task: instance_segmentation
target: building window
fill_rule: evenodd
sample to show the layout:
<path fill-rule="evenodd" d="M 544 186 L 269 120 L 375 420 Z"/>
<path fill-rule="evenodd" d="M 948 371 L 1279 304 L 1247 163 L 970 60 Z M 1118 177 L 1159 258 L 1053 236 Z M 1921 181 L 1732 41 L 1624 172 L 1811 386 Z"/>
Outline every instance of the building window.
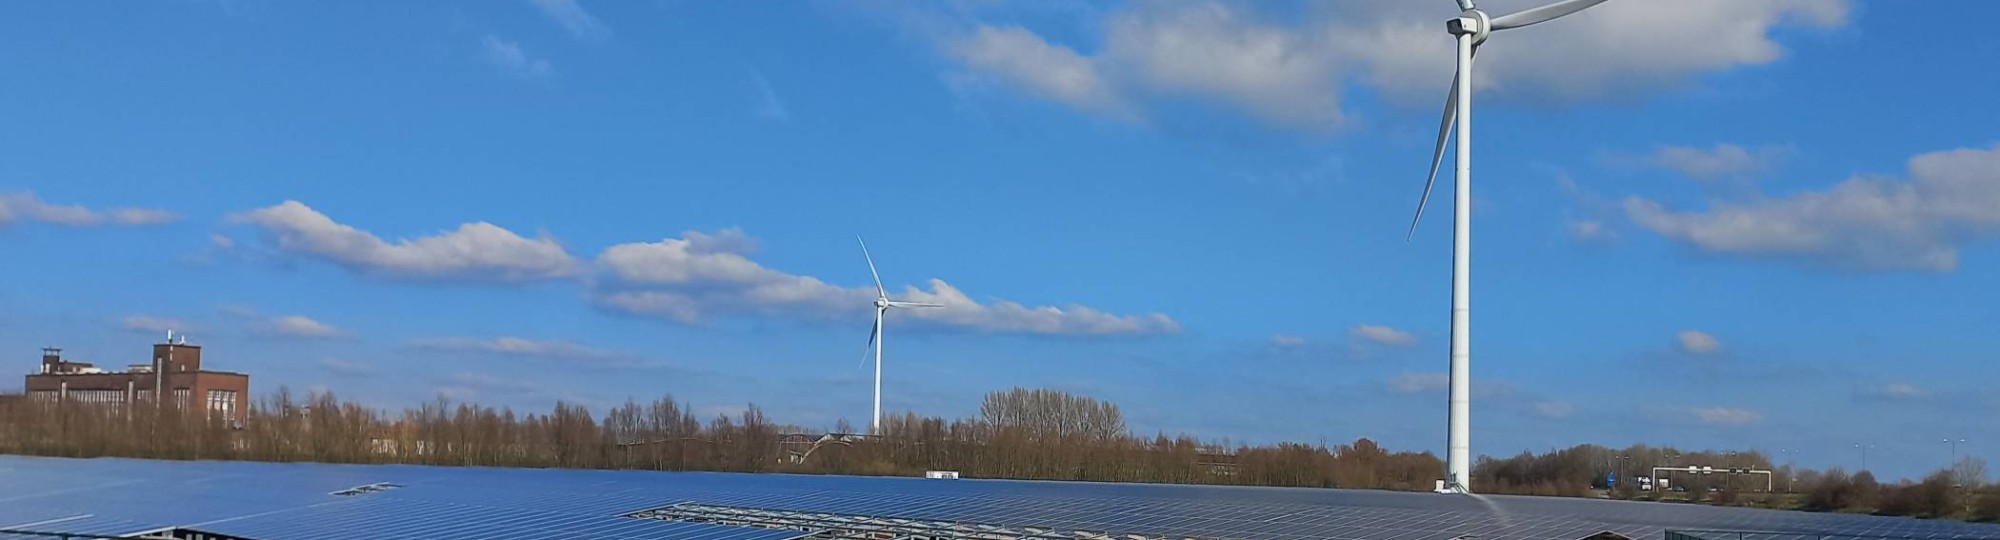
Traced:
<path fill-rule="evenodd" d="M 186 407 L 190 405 L 191 390 L 186 388 L 174 389 L 174 402 L 181 407 Z"/>
<path fill-rule="evenodd" d="M 117 404 L 125 402 L 125 392 L 121 390 L 73 390 L 68 393 L 68 399 L 77 402 L 84 403 Z"/>
<path fill-rule="evenodd" d="M 236 421 L 236 409 L 237 393 L 232 390 L 207 390 L 207 409 L 211 415 L 219 414 L 224 421 Z"/>

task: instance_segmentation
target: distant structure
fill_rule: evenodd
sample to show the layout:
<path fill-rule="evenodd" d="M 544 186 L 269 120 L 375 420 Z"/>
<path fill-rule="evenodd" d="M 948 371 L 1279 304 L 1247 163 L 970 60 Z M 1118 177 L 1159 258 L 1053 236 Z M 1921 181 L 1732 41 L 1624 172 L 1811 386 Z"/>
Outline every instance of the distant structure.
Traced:
<path fill-rule="evenodd" d="M 27 374 L 24 393 L 31 399 L 46 402 L 74 402 L 119 405 L 166 403 L 186 407 L 200 406 L 210 415 L 228 421 L 239 420 L 241 412 L 247 410 L 249 375 L 243 373 L 203 370 L 201 362 L 201 346 L 187 344 L 185 336 L 175 336 L 170 330 L 167 341 L 153 345 L 151 362 L 131 364 L 123 371 L 107 371 L 91 363 L 65 359 L 60 348 L 44 348 L 39 372 Z"/>

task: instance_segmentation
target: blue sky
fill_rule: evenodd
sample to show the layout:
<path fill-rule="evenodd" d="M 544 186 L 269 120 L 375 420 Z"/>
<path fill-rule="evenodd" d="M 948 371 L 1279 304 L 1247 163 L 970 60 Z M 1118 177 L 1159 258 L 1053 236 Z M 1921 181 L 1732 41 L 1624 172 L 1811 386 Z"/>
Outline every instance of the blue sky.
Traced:
<path fill-rule="evenodd" d="M 866 236 L 894 295 L 950 307 L 890 314 L 884 407 L 950 416 L 974 414 L 980 393 L 1017 385 L 1058 387 L 1120 402 L 1135 429 L 1258 442 L 1373 437 L 1394 448 L 1442 450 L 1449 262 L 1448 188 L 1413 239 L 1405 240 L 1450 69 L 1449 2 L 1243 3 L 614 3 L 542 1 L 301 5 L 257 2 L 51 3 L 16 6 L 0 22 L 0 240 L 15 262 L 0 269 L 0 344 L 24 373 L 45 344 L 106 364 L 133 363 L 171 326 L 205 347 L 212 367 L 252 372 L 256 389 L 323 387 L 371 404 L 401 407 L 436 395 L 537 409 L 564 398 L 594 406 L 670 393 L 712 414 L 758 403 L 779 419 L 808 426 L 866 425 L 870 388 L 862 362 L 873 288 L 853 237 Z M 1706 1 L 1666 3 L 1618 0 L 1569 19 L 1497 36 L 1481 53 L 1475 151 L 1474 451 L 1493 455 L 1586 443 L 1794 449 L 1805 466 L 1859 465 L 1855 443 L 1876 445 L 1869 464 L 1889 475 L 1915 475 L 1947 461 L 1947 435 L 1979 455 L 2000 438 L 1994 393 L 2000 269 L 2000 108 L 1989 99 L 2000 49 L 1975 32 L 1951 31 L 1979 2 Z M 1527 4 L 1493 0 L 1494 13 Z"/>

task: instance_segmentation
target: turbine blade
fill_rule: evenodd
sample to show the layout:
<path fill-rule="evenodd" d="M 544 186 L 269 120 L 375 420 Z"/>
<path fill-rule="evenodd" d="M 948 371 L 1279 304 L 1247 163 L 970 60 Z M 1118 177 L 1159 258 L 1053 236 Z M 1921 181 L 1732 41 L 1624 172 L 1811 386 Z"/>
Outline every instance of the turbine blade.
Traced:
<path fill-rule="evenodd" d="M 1460 82 L 1455 75 L 1443 110 L 1441 123 L 1427 180 L 1409 230 L 1406 236 L 1406 241 L 1412 238 L 1427 204 L 1428 198 L 1432 191 L 1440 164 L 1455 123 L 1457 95 Z"/>
<path fill-rule="evenodd" d="M 1491 19 L 1491 30 L 1503 30 L 1528 26 L 1560 18 L 1602 3 L 1607 0 L 1565 0 L 1517 12 Z"/>
<path fill-rule="evenodd" d="M 868 252 L 864 242 L 859 235 L 856 240 L 860 243 L 861 248 L 864 252 L 864 258 L 866 259 L 876 286 L 878 290 L 878 297 L 886 297 L 886 290 L 883 285 L 875 266 L 872 261 L 872 257 Z"/>
<path fill-rule="evenodd" d="M 1456 0 L 1462 11 L 1468 11 L 1476 8 L 1473 0 Z"/>
<path fill-rule="evenodd" d="M 876 316 L 876 323 L 871 328 L 871 333 L 868 339 L 867 345 L 864 351 L 864 357 L 861 365 L 864 369 L 872 356 L 872 350 L 876 343 L 878 336 L 882 314 L 882 310 L 878 309 Z"/>
<path fill-rule="evenodd" d="M 908 308 L 938 308 L 945 307 L 941 304 L 916 302 L 895 301 L 889 301 L 889 307 Z"/>

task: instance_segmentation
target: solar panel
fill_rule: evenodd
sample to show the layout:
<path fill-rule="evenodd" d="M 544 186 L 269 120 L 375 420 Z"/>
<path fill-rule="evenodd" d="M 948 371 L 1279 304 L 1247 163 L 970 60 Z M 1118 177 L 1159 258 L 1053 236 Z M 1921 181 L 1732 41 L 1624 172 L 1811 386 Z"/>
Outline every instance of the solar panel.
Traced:
<path fill-rule="evenodd" d="M 1155 537 L 1396 540 L 1443 540 L 1470 534 L 1482 539 L 1545 538 L 1572 540 L 1607 530 L 1633 538 L 1662 538 L 1668 529 L 1770 531 L 1913 538 L 2000 538 L 2000 526 L 1946 521 L 1637 502 L 1514 496 L 1467 497 L 1382 491 L 977 480 L 942 481 L 908 478 L 323 464 L 76 459 L 0 456 L 0 528 L 122 535 L 166 529 L 182 529 L 264 540 L 370 538 L 412 539 L 539 538 L 762 540 L 797 538 L 810 532 L 731 523 L 632 517 L 644 511 L 674 506 L 780 511 L 822 519 L 894 519 L 936 528 L 954 524 Z"/>

